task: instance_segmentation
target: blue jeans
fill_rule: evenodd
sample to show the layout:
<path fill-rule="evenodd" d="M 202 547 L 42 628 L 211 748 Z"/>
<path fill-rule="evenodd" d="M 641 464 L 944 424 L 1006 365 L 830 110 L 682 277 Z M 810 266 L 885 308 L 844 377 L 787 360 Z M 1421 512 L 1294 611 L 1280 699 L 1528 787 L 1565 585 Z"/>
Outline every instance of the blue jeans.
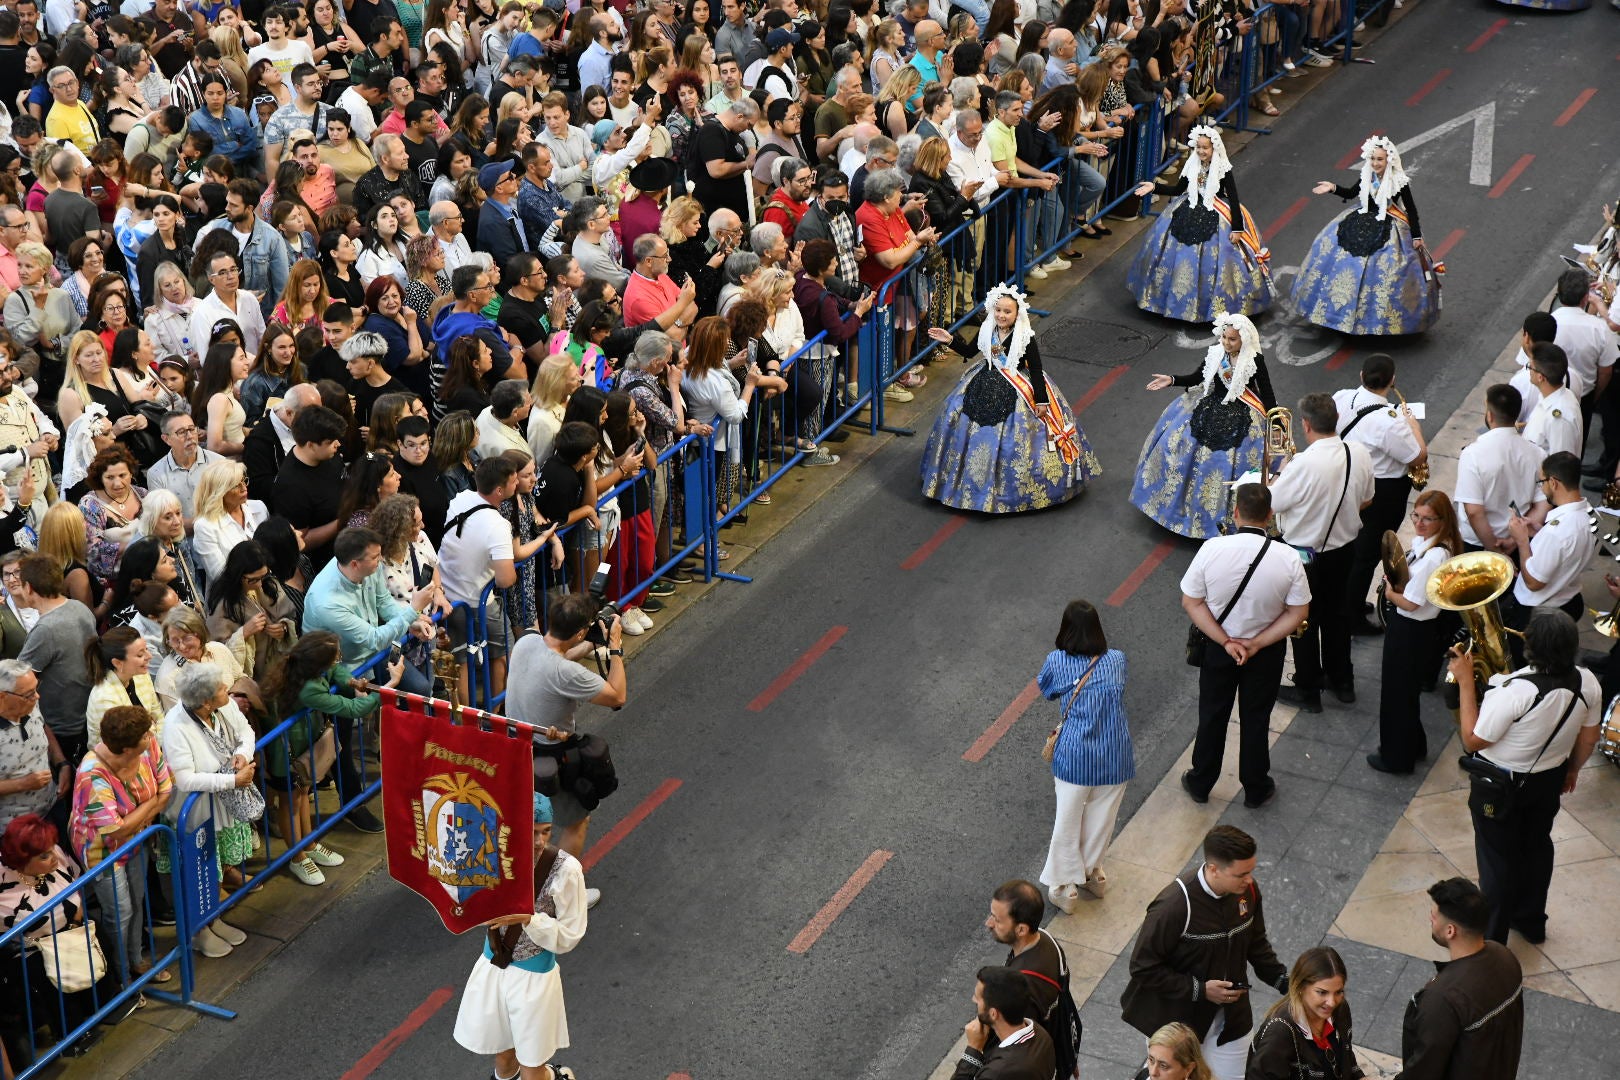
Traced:
<path fill-rule="evenodd" d="M 1300 54 L 1302 37 L 1306 27 L 1307 10 L 1296 6 L 1273 6 L 1271 10 L 1276 19 L 1279 32 L 1282 59 L 1296 60 Z"/>
<path fill-rule="evenodd" d="M 1072 215 L 1079 216 L 1096 203 L 1104 191 L 1107 182 L 1101 172 L 1081 158 L 1074 157 L 1070 160 L 1063 184 L 1064 201 Z"/>

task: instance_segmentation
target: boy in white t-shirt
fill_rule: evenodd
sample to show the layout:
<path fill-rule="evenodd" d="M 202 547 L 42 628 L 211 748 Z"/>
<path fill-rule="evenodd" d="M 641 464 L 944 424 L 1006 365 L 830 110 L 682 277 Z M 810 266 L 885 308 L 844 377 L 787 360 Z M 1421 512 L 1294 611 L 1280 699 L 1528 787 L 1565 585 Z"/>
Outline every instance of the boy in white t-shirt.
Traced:
<path fill-rule="evenodd" d="M 266 11 L 263 19 L 266 40 L 249 51 L 248 56 L 250 68 L 263 59 L 269 59 L 285 77 L 300 63 L 314 64 L 313 52 L 307 43 L 287 37 L 289 18 L 287 8 L 273 7 Z"/>

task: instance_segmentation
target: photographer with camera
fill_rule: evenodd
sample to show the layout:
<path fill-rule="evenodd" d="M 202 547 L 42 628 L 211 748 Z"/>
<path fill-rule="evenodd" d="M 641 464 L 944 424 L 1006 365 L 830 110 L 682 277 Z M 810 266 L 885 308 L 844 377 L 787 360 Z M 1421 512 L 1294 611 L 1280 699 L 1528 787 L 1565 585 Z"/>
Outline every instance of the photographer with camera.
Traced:
<path fill-rule="evenodd" d="M 621 622 L 616 609 L 591 595 L 568 594 L 553 601 L 548 610 L 548 630 L 543 634 L 530 632 L 519 639 L 512 651 L 506 702 L 507 716 L 538 728 L 535 740 L 537 749 L 576 742 L 576 714 L 581 702 L 617 708 L 627 701 Z M 552 797 L 560 847 L 577 857 L 583 853 L 592 808 L 584 805 L 564 777 L 557 794 Z M 604 677 L 577 661 L 599 648 L 591 638 L 599 638 L 606 645 L 608 660 Z M 597 889 L 588 889 L 588 901 L 593 907 L 600 895 Z"/>

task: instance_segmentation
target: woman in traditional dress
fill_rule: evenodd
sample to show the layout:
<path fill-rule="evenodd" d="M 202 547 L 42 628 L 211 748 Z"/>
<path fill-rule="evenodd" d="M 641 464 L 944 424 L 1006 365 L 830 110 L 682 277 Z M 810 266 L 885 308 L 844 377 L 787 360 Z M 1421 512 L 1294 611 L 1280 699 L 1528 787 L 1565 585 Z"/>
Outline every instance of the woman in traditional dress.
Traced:
<path fill-rule="evenodd" d="M 1252 316 L 1269 309 L 1274 299 L 1268 252 L 1252 219 L 1240 204 L 1231 165 L 1220 134 L 1211 126 L 1199 125 L 1190 134 L 1194 151 L 1181 173 L 1180 184 L 1141 183 L 1135 190 L 1141 196 L 1183 194 L 1170 212 L 1159 214 L 1129 272 L 1128 281 L 1139 307 L 1157 314 L 1190 322 L 1209 322 L 1222 312 L 1239 312 Z"/>
<path fill-rule="evenodd" d="M 1101 474 L 1100 465 L 1061 392 L 1046 378 L 1030 323 L 1025 296 L 1011 285 L 992 286 L 985 300 L 990 316 L 982 323 L 975 348 L 956 335 L 936 326 L 929 329 L 930 336 L 967 358 L 981 353 L 985 360 L 959 382 L 933 425 L 923 456 L 921 471 L 923 494 L 953 507 L 992 513 L 1012 513 L 1061 504 L 1080 494 L 1090 480 Z"/>
<path fill-rule="evenodd" d="M 1178 395 L 1166 408 L 1143 446 L 1129 501 L 1158 523 L 1179 535 L 1202 540 L 1219 534 L 1219 524 L 1227 515 L 1230 485 L 1244 474 L 1264 467 L 1265 415 L 1276 404 L 1254 324 L 1241 314 L 1224 314 L 1213 320 L 1217 342 L 1208 349 L 1202 367 L 1182 376 L 1155 374 L 1146 388 L 1157 391 L 1170 387 L 1199 387 L 1198 393 Z"/>
<path fill-rule="evenodd" d="M 558 1050 L 570 1046 L 561 976 L 556 957 L 574 949 L 586 933 L 588 900 L 581 865 L 571 854 L 550 845 L 553 830 L 551 801 L 537 792 L 533 797 L 534 913 L 500 917 L 489 922 L 483 951 L 468 978 L 454 1028 L 454 1040 L 473 1053 L 494 1056 L 494 1076 L 538 1075 Z M 572 1080 L 573 1071 L 564 1066 L 551 1065 L 552 1080 Z"/>
<path fill-rule="evenodd" d="M 1410 185 L 1393 142 L 1377 135 L 1363 143 L 1360 182 L 1355 188 L 1320 180 L 1313 188 L 1314 194 L 1336 194 L 1344 200 L 1359 199 L 1359 205 L 1341 214 L 1318 234 L 1295 281 L 1293 300 L 1296 311 L 1310 322 L 1349 334 L 1387 335 L 1423 332 L 1439 319 L 1441 304 L 1439 278 L 1445 268 L 1431 258 L 1424 243 Z"/>

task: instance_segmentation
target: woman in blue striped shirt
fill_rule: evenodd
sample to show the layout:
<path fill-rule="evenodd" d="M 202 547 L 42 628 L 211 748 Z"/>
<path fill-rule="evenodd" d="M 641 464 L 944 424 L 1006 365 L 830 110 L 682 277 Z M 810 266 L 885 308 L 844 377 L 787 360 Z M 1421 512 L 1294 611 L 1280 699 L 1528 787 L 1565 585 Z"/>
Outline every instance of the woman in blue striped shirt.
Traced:
<path fill-rule="evenodd" d="M 1099 863 L 1110 838 L 1127 782 L 1134 777 L 1134 752 L 1123 703 L 1127 660 L 1120 650 L 1109 650 L 1096 608 L 1086 600 L 1074 600 L 1066 606 L 1053 651 L 1047 657 L 1036 681 L 1041 692 L 1049 700 L 1062 699 L 1061 729 L 1054 750 L 1052 765 L 1056 795 L 1056 812 L 1048 857 L 1040 878 L 1055 906 L 1071 914 L 1082 894 L 1101 899 L 1108 883 Z"/>

